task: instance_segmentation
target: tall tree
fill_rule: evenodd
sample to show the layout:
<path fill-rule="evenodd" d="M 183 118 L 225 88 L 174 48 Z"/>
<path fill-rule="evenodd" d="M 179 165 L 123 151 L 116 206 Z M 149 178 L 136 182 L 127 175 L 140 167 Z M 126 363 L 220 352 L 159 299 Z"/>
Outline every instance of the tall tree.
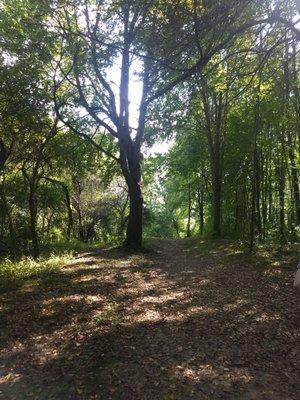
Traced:
<path fill-rule="evenodd" d="M 143 198 L 141 186 L 141 148 L 143 143 L 147 112 L 152 103 L 205 68 L 214 55 L 226 48 L 246 31 L 258 25 L 278 22 L 278 15 L 268 11 L 259 4 L 250 4 L 247 0 L 229 1 L 224 4 L 212 2 L 191 2 L 183 0 L 176 3 L 161 1 L 135 1 L 125 0 L 112 3 L 108 1 L 70 1 L 63 2 L 56 7 L 53 19 L 57 21 L 56 28 L 61 38 L 62 46 L 56 68 L 56 89 L 54 94 L 57 114 L 64 123 L 81 137 L 93 142 L 96 147 L 112 158 L 119 164 L 128 187 L 130 202 L 130 208 L 125 245 L 133 247 L 140 247 L 142 243 L 142 220 Z M 118 156 L 93 140 L 90 134 L 80 131 L 70 116 L 72 106 L 74 111 L 83 108 L 91 122 L 115 139 L 118 149 Z M 143 86 L 138 108 L 137 123 L 135 128 L 132 124 L 130 101 L 130 82 L 134 70 L 138 73 Z M 117 82 L 112 82 L 111 64 L 119 65 L 120 73 Z M 69 83 L 70 91 L 65 91 Z"/>

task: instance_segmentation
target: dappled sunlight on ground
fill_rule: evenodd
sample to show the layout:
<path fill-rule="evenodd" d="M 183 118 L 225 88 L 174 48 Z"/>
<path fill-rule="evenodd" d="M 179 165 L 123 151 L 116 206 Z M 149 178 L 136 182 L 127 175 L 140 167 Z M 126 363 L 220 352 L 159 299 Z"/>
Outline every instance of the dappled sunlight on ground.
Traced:
<path fill-rule="evenodd" d="M 11 400 L 41 399 L 50 400 L 118 400 L 176 400 L 249 399 L 295 400 L 300 398 L 299 375 L 299 353 L 296 345 L 299 341 L 299 312 L 292 286 L 293 269 L 287 260 L 273 268 L 274 259 L 257 256 L 251 258 L 233 245 L 225 242 L 215 243 L 192 239 L 174 241 L 162 240 L 154 253 L 131 255 L 115 249 L 85 254 L 59 272 L 32 282 L 28 291 L 28 281 L 18 291 L 5 293 L 0 311 L 3 328 L 0 332 L 1 353 L 0 366 L 0 399 Z"/>

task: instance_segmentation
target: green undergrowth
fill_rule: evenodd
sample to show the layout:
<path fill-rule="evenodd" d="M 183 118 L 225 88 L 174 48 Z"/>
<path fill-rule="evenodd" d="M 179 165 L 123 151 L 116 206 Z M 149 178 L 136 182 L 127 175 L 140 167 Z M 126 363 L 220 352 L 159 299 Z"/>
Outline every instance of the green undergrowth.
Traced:
<path fill-rule="evenodd" d="M 90 243 L 86 243 L 76 240 L 71 240 L 69 241 L 62 241 L 42 244 L 41 249 L 42 255 L 46 257 L 52 256 L 50 254 L 62 255 L 69 252 L 76 253 L 87 251 L 91 251 L 108 246 L 102 243 L 96 242 Z"/>
<path fill-rule="evenodd" d="M 217 239 L 195 238 L 183 239 L 186 243 L 188 251 L 193 249 L 197 251 L 200 255 L 210 257 L 224 257 L 229 262 L 237 263 L 239 266 L 243 261 L 245 266 L 250 264 L 254 266 L 274 266 L 291 267 L 295 266 L 300 258 L 300 243 L 288 244 L 265 243 L 257 244 L 251 253 L 247 243 L 229 239 Z"/>
<path fill-rule="evenodd" d="M 14 261 L 7 259 L 0 260 L 0 292 L 18 288 L 26 281 L 30 279 L 36 279 L 47 276 L 51 277 L 62 268 L 74 259 L 73 252 L 66 252 L 63 254 L 52 254 L 47 257 L 43 257 L 37 260 L 33 260 L 30 256 L 18 261 Z"/>
<path fill-rule="evenodd" d="M 7 258 L 0 260 L 0 292 L 3 292 L 21 287 L 24 283 L 30 280 L 41 280 L 45 283 L 59 279 L 59 271 L 76 257 L 77 253 L 96 250 L 104 246 L 98 243 L 88 244 L 76 241 L 60 242 L 44 245 L 42 247 L 42 255 L 40 259 L 34 260 L 28 256 L 16 261 Z M 184 251 L 188 255 L 189 252 L 197 252 L 201 257 L 216 258 L 220 257 L 238 267 L 242 265 L 271 266 L 271 265 L 291 268 L 294 267 L 299 259 L 300 249 L 300 244 L 286 245 L 282 246 L 266 244 L 256 246 L 255 251 L 249 254 L 249 248 L 243 243 L 236 241 L 221 239 L 220 240 L 194 237 L 187 239 L 165 239 L 170 241 L 170 245 L 176 246 L 177 242 L 186 242 Z M 161 239 L 151 238 L 147 238 L 144 242 L 144 247 L 150 251 L 159 249 L 159 244 Z M 102 314 L 99 319 L 106 318 Z"/>

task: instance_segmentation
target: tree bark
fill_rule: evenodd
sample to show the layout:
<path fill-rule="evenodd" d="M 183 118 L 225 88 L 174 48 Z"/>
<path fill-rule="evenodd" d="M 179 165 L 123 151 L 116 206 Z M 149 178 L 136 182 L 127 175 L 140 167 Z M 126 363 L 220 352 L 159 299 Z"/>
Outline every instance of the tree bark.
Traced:
<path fill-rule="evenodd" d="M 132 248 L 140 248 L 142 245 L 142 225 L 143 203 L 143 198 L 139 182 L 134 181 L 136 182 L 132 182 L 128 188 L 129 190 L 130 202 L 130 207 L 125 243 L 124 241 L 125 246 Z"/>
<path fill-rule="evenodd" d="M 137 249 L 142 247 L 142 237 L 143 203 L 143 197 L 141 187 L 141 167 L 140 163 L 141 155 L 140 150 L 130 143 L 125 146 L 123 142 L 121 145 L 121 166 L 128 187 L 129 201 L 129 214 L 125 240 L 124 245 L 130 248 Z"/>
<path fill-rule="evenodd" d="M 62 186 L 65 196 L 65 202 L 67 209 L 68 219 L 66 235 L 67 236 L 67 240 L 70 240 L 71 234 L 73 227 L 73 214 L 72 210 L 71 203 L 70 195 L 68 187 L 66 185 L 62 184 L 61 186 Z"/>

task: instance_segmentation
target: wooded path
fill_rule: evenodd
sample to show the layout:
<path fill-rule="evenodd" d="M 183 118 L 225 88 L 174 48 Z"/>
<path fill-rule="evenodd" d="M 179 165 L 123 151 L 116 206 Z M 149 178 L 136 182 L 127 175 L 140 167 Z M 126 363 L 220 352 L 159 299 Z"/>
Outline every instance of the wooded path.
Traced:
<path fill-rule="evenodd" d="M 119 250 L 108 250 L 82 254 L 70 265 L 61 270 L 27 281 L 17 290 L 1 294 L 0 333 L 1 356 L 0 361 L 0 399 L 11 400 L 39 399 L 44 400 L 89 400 L 96 399 L 111 400 L 187 400 L 191 399 L 296 400 L 300 398 L 300 363 L 299 306 L 292 285 L 295 264 L 282 256 L 279 262 L 266 255 L 251 256 L 226 241 L 214 242 L 190 239 L 186 240 L 162 240 L 154 243 L 155 252 L 138 255 L 128 255 Z"/>

